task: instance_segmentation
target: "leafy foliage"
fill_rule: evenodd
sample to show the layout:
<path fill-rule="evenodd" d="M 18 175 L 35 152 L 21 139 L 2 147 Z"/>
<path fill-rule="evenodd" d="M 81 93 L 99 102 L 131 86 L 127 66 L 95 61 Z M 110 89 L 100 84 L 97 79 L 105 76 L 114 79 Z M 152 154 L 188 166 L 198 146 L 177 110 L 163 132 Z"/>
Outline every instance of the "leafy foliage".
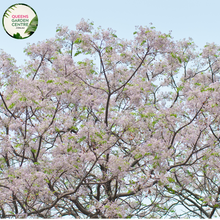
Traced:
<path fill-rule="evenodd" d="M 0 57 L 0 82 L 2 86 L 0 97 L 0 209 L 0 217 L 5 218 L 53 218 L 66 216 L 76 218 L 187 218 L 192 217 L 211 218 L 219 215 L 219 205 L 220 183 L 219 179 L 220 103 L 219 93 L 220 47 L 214 44 L 207 44 L 202 51 L 197 52 L 191 38 L 175 42 L 170 35 L 161 33 L 153 27 L 137 27 L 133 40 L 120 39 L 111 28 L 104 30 L 100 27 L 95 31 L 93 23 L 82 20 L 74 31 L 62 26 L 58 26 L 55 38 L 29 45 L 24 51 L 30 59 L 24 67 L 17 67 L 13 58 L 2 50 Z M 82 61 L 74 62 L 75 56 L 81 57 Z M 38 24 L 33 20 L 33 26 Z"/>
<path fill-rule="evenodd" d="M 38 24 L 38 19 L 37 14 L 31 21 L 28 27 L 25 32 L 25 33 L 29 33 L 27 34 L 31 35 L 36 31 Z"/>
<path fill-rule="evenodd" d="M 19 39 L 23 39 L 21 35 L 19 34 L 21 33 L 17 33 L 13 35 L 14 38 Z"/>

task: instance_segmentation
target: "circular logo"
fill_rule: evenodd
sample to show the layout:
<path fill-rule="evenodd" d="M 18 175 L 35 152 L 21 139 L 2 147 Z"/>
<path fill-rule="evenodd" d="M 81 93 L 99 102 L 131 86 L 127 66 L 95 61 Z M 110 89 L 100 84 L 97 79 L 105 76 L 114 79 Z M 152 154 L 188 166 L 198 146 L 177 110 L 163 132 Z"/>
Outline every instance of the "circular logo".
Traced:
<path fill-rule="evenodd" d="M 12 37 L 18 39 L 24 39 L 29 37 L 36 31 L 38 24 L 38 18 L 36 12 L 29 6 L 20 2 L 9 7 L 5 12 L 2 20 L 3 26 L 6 32 Z"/>

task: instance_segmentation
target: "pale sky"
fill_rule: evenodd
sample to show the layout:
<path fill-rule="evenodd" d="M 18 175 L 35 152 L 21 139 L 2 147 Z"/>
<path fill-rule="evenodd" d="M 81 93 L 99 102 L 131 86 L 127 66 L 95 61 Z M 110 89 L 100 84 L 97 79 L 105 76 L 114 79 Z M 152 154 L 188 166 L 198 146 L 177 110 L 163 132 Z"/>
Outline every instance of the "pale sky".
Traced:
<path fill-rule="evenodd" d="M 210 43 L 214 42 L 220 45 L 220 26 L 219 28 L 220 15 L 219 11 L 220 7 L 220 0 L 186 0 L 182 1 L 174 0 L 111 0 L 107 1 L 103 0 L 83 0 L 79 1 L 73 0 L 62 0 L 58 1 L 50 0 L 26 0 L 21 2 L 12 0 L 6 1 L 1 1 L 0 14 L 1 18 L 8 7 L 16 3 L 24 3 L 32 7 L 36 12 L 38 16 L 39 22 L 37 31 L 30 37 L 26 39 L 15 39 L 10 37 L 4 30 L 2 24 L 0 28 L 0 48 L 14 57 L 17 61 L 18 66 L 23 64 L 26 57 L 23 52 L 28 43 L 35 43 L 55 36 L 57 24 L 68 26 L 71 29 L 75 29 L 75 25 L 82 19 L 94 21 L 95 27 L 102 26 L 104 29 L 109 27 L 117 31 L 117 36 L 123 38 L 132 39 L 136 25 L 148 26 L 151 21 L 158 31 L 167 33 L 172 29 L 172 35 L 176 40 L 191 37 L 197 45 L 201 48 L 208 42 Z"/>

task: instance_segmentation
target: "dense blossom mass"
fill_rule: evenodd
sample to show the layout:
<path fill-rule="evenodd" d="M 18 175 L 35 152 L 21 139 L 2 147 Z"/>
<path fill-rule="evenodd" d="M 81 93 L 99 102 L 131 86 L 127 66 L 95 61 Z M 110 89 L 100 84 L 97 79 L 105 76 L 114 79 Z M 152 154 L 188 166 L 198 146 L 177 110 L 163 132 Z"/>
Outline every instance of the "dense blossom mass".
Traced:
<path fill-rule="evenodd" d="M 132 40 L 120 39 L 112 29 L 93 28 L 94 24 L 81 20 L 74 31 L 62 26 L 58 26 L 55 38 L 50 39 L 26 46 L 25 53 L 30 59 L 21 67 L 17 67 L 13 58 L 5 52 L 0 52 L 0 81 L 1 85 L 0 106 L 0 217 L 5 218 L 54 218 L 66 216 L 76 218 L 165 218 L 193 217 L 208 218 L 219 217 L 220 171 L 220 126 L 220 91 L 219 82 L 220 60 L 220 46 L 213 43 L 205 45 L 203 51 L 198 51 L 192 39 L 176 41 L 171 37 L 171 33 L 165 34 L 158 31 L 153 27 L 137 27 Z"/>

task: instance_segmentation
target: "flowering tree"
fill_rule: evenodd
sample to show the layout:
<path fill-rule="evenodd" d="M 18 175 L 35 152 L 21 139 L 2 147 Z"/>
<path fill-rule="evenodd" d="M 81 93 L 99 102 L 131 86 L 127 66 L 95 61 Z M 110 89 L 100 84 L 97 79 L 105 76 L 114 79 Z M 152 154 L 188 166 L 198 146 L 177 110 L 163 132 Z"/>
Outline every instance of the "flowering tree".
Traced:
<path fill-rule="evenodd" d="M 220 141 L 219 123 L 220 89 L 219 84 L 220 56 L 220 47 L 214 44 L 207 44 L 201 53 L 197 52 L 191 39 L 175 42 L 170 35 L 159 32 L 152 27 L 137 27 L 133 40 L 120 39 L 112 29 L 93 29 L 93 24 L 82 20 L 73 32 L 66 27 L 58 27 L 56 38 L 30 45 L 24 51 L 30 58 L 23 67 L 16 67 L 14 59 L 3 51 L 0 56 L 1 85 L 0 122 L 0 217 L 5 218 L 34 217 L 51 218 L 65 216 L 77 218 L 129 218 L 192 217 L 209 218 L 218 216 L 220 187 L 219 173 Z"/>

